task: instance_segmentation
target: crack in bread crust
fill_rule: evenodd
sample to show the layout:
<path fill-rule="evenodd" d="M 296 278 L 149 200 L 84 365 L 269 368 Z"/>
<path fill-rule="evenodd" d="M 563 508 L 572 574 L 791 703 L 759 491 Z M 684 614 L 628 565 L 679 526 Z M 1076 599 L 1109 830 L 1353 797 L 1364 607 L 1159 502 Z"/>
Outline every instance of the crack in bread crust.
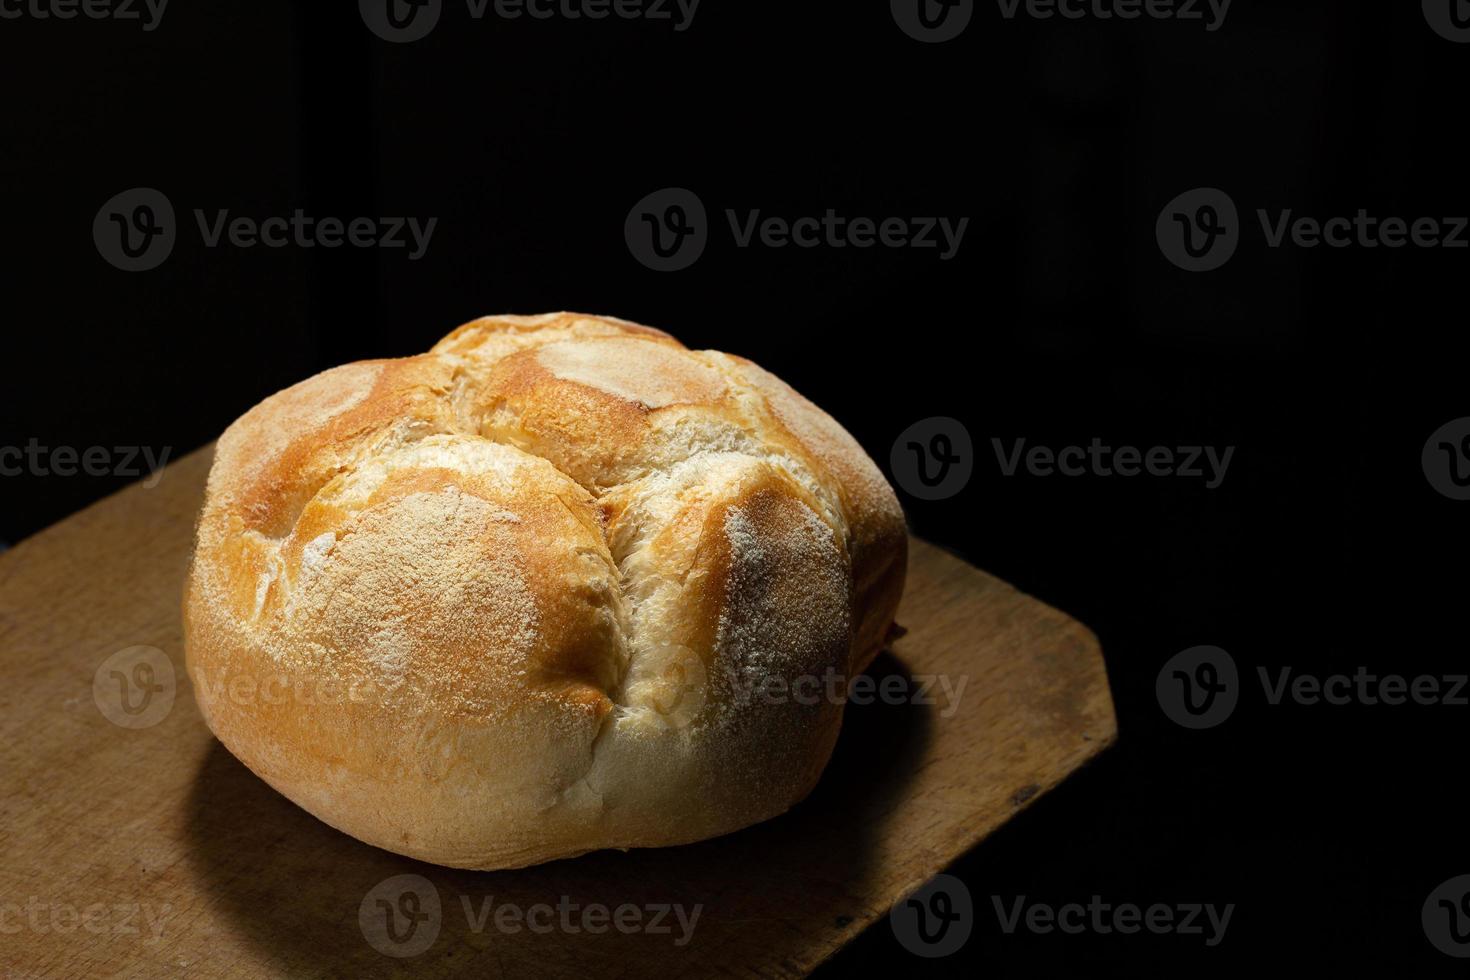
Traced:
<path fill-rule="evenodd" d="M 190 673 L 339 680 L 363 694 L 329 704 L 244 704 L 213 695 L 200 704 L 219 738 L 264 778 L 321 818 L 375 844 L 451 865 L 504 868 L 601 847 L 647 846 L 703 838 L 779 813 L 810 789 L 832 746 L 842 707 L 756 704 L 749 684 L 830 669 L 861 670 L 886 635 L 902 585 L 906 534 L 893 491 L 854 441 L 819 410 L 748 361 L 715 352 L 690 352 L 665 333 L 616 319 L 557 314 L 479 319 L 458 328 L 426 355 L 339 367 L 277 394 L 245 415 L 221 437 L 201 519 L 185 610 Z M 429 820 L 381 799 L 395 781 L 420 784 L 443 819 Z M 481 831 L 446 828 L 469 797 L 493 792 Z M 700 797 L 714 812 L 681 818 L 681 797 Z"/>

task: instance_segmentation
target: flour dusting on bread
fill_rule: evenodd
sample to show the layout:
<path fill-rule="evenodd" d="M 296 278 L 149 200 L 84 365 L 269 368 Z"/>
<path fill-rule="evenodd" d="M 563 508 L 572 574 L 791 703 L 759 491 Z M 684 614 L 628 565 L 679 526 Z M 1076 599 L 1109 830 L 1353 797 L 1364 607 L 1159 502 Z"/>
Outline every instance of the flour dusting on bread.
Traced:
<path fill-rule="evenodd" d="M 189 670 L 289 692 L 285 697 L 213 698 L 204 708 L 216 735 L 250 767 L 322 819 L 375 844 L 440 863 L 477 868 L 513 867 L 605 847 L 657 846 L 721 834 L 781 812 L 809 792 L 835 742 L 842 705 L 756 697 L 767 686 L 862 669 L 888 634 L 904 578 L 903 513 L 878 469 L 842 427 L 773 376 L 730 354 L 689 351 L 665 333 L 614 318 L 566 314 L 478 319 L 457 329 L 424 356 L 338 367 L 268 398 L 221 437 L 199 528 L 185 607 Z"/>

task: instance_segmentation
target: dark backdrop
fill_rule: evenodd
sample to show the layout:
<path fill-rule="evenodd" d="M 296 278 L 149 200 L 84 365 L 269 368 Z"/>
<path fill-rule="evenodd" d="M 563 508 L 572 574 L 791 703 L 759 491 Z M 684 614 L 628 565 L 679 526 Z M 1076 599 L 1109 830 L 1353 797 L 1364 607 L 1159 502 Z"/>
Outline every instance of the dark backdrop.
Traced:
<path fill-rule="evenodd" d="M 690 345 L 740 352 L 780 374 L 843 422 L 883 465 L 899 432 L 931 415 L 958 418 L 975 440 L 975 477 L 958 496 L 931 503 L 903 495 L 912 529 L 1084 621 L 1101 636 L 1119 709 L 1120 745 L 952 868 L 975 895 L 979 922 L 966 948 L 946 961 L 915 960 L 882 924 L 835 960 L 831 973 L 874 963 L 980 975 L 1228 975 L 1257 962 L 1447 974 L 1461 967 L 1429 946 L 1419 909 L 1435 885 L 1470 869 L 1458 808 L 1467 709 L 1448 706 L 1267 706 L 1254 680 L 1230 722 L 1198 733 L 1170 723 L 1155 700 L 1154 679 L 1169 656 L 1200 643 L 1223 646 L 1250 678 L 1257 668 L 1442 675 L 1463 668 L 1464 507 L 1432 490 L 1419 461 L 1426 438 L 1465 409 L 1464 250 L 1266 247 L 1254 210 L 1440 217 L 1470 213 L 1461 145 L 1469 48 L 1436 36 L 1418 6 L 1237 0 L 1219 31 L 1179 20 L 1007 19 L 985 2 L 959 39 L 924 45 L 899 30 L 886 4 L 753 4 L 706 0 L 689 30 L 643 21 L 472 21 L 452 2 L 431 37 L 405 45 L 370 35 L 352 4 L 256 2 L 171 5 L 156 31 L 113 21 L 0 20 L 1 318 L 8 352 L 0 445 L 200 447 L 264 395 L 346 359 L 413 354 L 476 314 L 567 309 L 613 314 L 666 328 Z M 1199 937 L 1004 935 L 989 896 L 1087 902 L 1095 893 L 1110 901 L 1237 904 L 1225 942 L 1207 949 Z M 724 224 L 725 208 L 776 215 L 969 216 L 959 255 L 944 262 L 931 250 L 737 248 Z M 422 260 L 398 250 L 203 247 L 192 208 L 263 218 L 299 207 L 316 216 L 433 215 L 439 222 Z M 1219 489 L 1193 479 L 1002 476 L 990 440 L 1064 446 L 1096 438 L 1113 445 L 1238 447 Z M 696 191 L 714 223 L 707 252 L 684 272 L 655 273 L 632 258 L 622 228 L 634 201 L 669 185 Z M 150 272 L 119 272 L 100 257 L 90 227 L 104 200 L 139 185 L 163 190 L 179 213 L 179 239 L 167 261 Z M 1175 195 L 1202 185 L 1225 189 L 1240 209 L 1242 244 L 1215 272 L 1185 273 L 1161 255 L 1154 220 Z M 0 539 L 14 542 L 126 483 L 126 478 L 25 475 L 1 481 Z"/>

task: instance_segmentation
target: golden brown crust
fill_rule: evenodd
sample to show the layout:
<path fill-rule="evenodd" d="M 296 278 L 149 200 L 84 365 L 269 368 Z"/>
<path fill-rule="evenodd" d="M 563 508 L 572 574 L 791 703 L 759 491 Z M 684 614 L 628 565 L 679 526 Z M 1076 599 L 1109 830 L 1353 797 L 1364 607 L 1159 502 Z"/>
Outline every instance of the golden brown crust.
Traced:
<path fill-rule="evenodd" d="M 687 350 L 665 333 L 614 319 L 558 314 L 482 319 L 458 328 L 424 356 L 338 367 L 271 397 L 238 420 L 218 443 L 185 601 L 187 658 L 203 712 L 221 741 L 273 786 L 327 822 L 372 844 L 442 864 L 480 868 L 514 867 L 607 847 L 659 846 L 722 834 L 782 812 L 811 790 L 835 742 L 842 706 L 826 698 L 771 697 L 798 679 L 861 671 L 885 639 L 902 588 L 906 541 L 901 510 L 877 468 L 842 428 L 779 380 L 739 357 Z"/>

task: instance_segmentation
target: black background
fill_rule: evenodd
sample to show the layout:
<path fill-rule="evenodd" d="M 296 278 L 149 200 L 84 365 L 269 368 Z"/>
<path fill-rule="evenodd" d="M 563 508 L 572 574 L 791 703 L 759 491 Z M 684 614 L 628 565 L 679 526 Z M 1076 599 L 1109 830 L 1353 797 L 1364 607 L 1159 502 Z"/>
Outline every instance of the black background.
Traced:
<path fill-rule="evenodd" d="M 897 433 L 929 415 L 960 418 L 976 442 L 975 479 L 955 499 L 904 502 L 913 530 L 1088 623 L 1102 638 L 1120 718 L 1120 745 L 953 867 L 976 899 L 977 931 L 959 955 L 930 963 L 910 956 L 881 923 L 831 963 L 829 976 L 862 966 L 997 976 L 1230 975 L 1254 963 L 1444 975 L 1463 969 L 1425 941 L 1419 907 L 1436 884 L 1470 870 L 1458 805 L 1464 774 L 1464 707 L 1267 705 L 1254 671 L 1456 673 L 1463 655 L 1465 507 L 1434 492 L 1419 466 L 1426 438 L 1465 409 L 1464 250 L 1266 248 L 1254 210 L 1415 218 L 1470 214 L 1461 141 L 1470 49 L 1434 35 L 1417 5 L 1237 0 L 1218 32 L 1197 21 L 1006 20 L 986 2 L 960 39 L 926 46 L 898 30 L 886 3 L 760 4 L 705 0 L 689 31 L 646 21 L 471 21 L 455 2 L 427 40 L 394 46 L 369 34 L 352 3 L 173 3 L 156 31 L 109 21 L 0 20 L 1 323 L 8 356 L 0 445 L 197 447 L 267 394 L 344 360 L 413 354 L 477 314 L 568 309 L 617 315 L 667 329 L 689 345 L 743 353 L 785 378 L 844 423 L 884 467 Z M 438 216 L 426 257 L 411 263 L 403 251 L 205 248 L 193 226 L 193 208 L 263 218 L 301 207 L 314 216 Z M 932 250 L 735 248 L 723 209 L 779 215 L 969 216 L 963 248 L 947 263 Z M 1095 436 L 1112 445 L 1238 447 L 1219 490 L 1191 479 L 1001 476 L 990 440 L 1083 445 Z M 1055 903 L 1236 903 L 1223 944 L 1187 937 L 1003 934 L 990 896 Z M 1247 680 L 1241 708 L 1217 730 L 1186 732 L 1160 713 L 1153 680 L 1168 656 L 1200 643 L 1229 649 Z M 636 263 L 623 241 L 623 218 L 644 194 L 670 185 L 696 190 L 715 219 L 709 249 L 690 270 L 660 275 Z M 1201 185 L 1228 190 L 1247 225 L 1240 251 L 1218 272 L 1186 274 L 1160 255 L 1153 222 L 1170 198 Z M 108 197 L 137 185 L 162 189 L 180 214 L 180 242 L 158 270 L 129 274 L 107 265 L 93 246 L 91 220 Z M 4 477 L 0 539 L 15 542 L 126 483 L 123 478 Z"/>

